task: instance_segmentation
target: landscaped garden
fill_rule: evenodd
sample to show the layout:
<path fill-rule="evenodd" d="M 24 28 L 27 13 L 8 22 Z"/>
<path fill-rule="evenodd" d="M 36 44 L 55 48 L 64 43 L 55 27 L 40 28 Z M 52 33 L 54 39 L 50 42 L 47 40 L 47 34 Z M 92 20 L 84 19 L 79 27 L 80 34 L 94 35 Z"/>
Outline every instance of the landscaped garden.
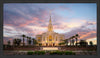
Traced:
<path fill-rule="evenodd" d="M 75 53 L 71 51 L 28 51 L 27 54 L 30 55 L 75 55 Z"/>

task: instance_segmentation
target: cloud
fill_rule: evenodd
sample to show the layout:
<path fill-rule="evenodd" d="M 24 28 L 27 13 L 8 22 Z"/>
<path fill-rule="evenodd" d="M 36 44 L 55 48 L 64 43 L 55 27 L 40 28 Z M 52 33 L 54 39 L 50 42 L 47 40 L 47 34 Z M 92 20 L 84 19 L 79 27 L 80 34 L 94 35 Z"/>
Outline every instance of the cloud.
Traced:
<path fill-rule="evenodd" d="M 67 39 L 76 34 L 79 34 L 80 37 L 77 39 L 82 40 L 80 39 L 85 40 L 96 38 L 97 32 L 96 33 L 96 28 L 92 29 L 93 28 L 87 28 L 87 25 L 92 25 L 96 25 L 95 22 L 91 22 L 90 24 L 90 22 L 86 22 L 86 23 L 79 27 L 75 28 L 74 28 L 68 32 L 66 33 L 65 34 L 66 39 Z M 87 24 L 87 23 L 88 23 L 89 24 Z M 84 26 L 84 27 L 83 28 L 83 26 Z M 89 27 L 90 26 L 88 26 L 88 27 Z"/>
<path fill-rule="evenodd" d="M 92 38 L 96 37 L 96 31 L 92 31 L 82 34 L 80 31 L 81 35 L 80 33 L 81 36 L 80 39 L 84 39 L 83 38 L 85 39 Z"/>

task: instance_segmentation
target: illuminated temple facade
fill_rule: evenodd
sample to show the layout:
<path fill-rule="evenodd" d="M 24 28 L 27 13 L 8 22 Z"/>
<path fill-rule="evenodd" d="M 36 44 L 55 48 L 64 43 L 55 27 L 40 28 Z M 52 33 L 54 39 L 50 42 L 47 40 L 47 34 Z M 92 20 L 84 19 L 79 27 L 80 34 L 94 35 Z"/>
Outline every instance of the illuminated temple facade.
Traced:
<path fill-rule="evenodd" d="M 66 38 L 65 37 L 63 34 L 59 34 L 53 31 L 53 27 L 51 19 L 51 15 L 50 18 L 48 27 L 48 31 L 44 33 L 43 33 L 40 35 L 36 35 L 36 40 L 37 38 L 38 43 L 42 44 L 42 46 L 59 46 L 59 43 L 64 42 L 62 41 Z"/>

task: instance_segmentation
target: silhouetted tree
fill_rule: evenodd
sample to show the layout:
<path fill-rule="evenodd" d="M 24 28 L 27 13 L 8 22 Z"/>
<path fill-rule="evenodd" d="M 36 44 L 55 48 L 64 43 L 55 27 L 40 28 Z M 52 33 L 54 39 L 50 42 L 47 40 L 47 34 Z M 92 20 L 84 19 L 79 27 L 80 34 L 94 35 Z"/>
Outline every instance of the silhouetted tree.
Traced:
<path fill-rule="evenodd" d="M 66 39 L 65 42 L 68 47 L 68 39 Z"/>
<path fill-rule="evenodd" d="M 76 45 L 77 47 L 77 43 L 79 35 L 77 33 L 75 36 L 76 41 Z"/>
<path fill-rule="evenodd" d="M 8 42 L 7 42 L 10 47 L 11 44 L 10 39 Z"/>
<path fill-rule="evenodd" d="M 24 39 L 26 37 L 23 33 L 22 38 L 23 36 L 23 46 L 25 46 Z"/>
<path fill-rule="evenodd" d="M 89 42 L 91 47 L 92 45 L 93 47 L 93 42 L 92 41 Z"/>
<path fill-rule="evenodd" d="M 20 46 L 21 42 L 21 39 L 18 39 L 17 37 L 16 42 L 17 46 Z"/>
<path fill-rule="evenodd" d="M 31 38 L 30 36 L 28 41 L 29 45 L 31 45 Z"/>
<path fill-rule="evenodd" d="M 72 36 L 72 43 L 74 46 L 74 40 L 75 36 Z"/>
<path fill-rule="evenodd" d="M 85 46 L 89 44 L 84 40 L 80 40 L 80 43 L 79 41 L 80 46 Z"/>
<path fill-rule="evenodd" d="M 28 35 L 26 38 L 27 38 L 27 45 L 29 45 L 28 41 L 29 39 Z"/>
<path fill-rule="evenodd" d="M 39 43 L 37 41 L 34 37 L 33 42 L 34 40 L 33 44 L 35 45 Z"/>
<path fill-rule="evenodd" d="M 33 41 L 33 45 L 34 45 L 35 39 L 34 37 L 32 40 Z"/>
<path fill-rule="evenodd" d="M 16 46 L 20 46 L 21 42 L 21 41 L 22 40 L 17 38 L 13 40 L 13 45 Z"/>
<path fill-rule="evenodd" d="M 72 37 L 69 38 L 70 42 L 70 47 L 72 42 L 71 41 Z"/>
<path fill-rule="evenodd" d="M 75 42 L 73 38 L 72 43 L 74 46 L 74 42 Z"/>
<path fill-rule="evenodd" d="M 43 45 L 41 44 L 43 43 L 39 43 L 39 46 Z"/>
<path fill-rule="evenodd" d="M 59 45 L 64 45 L 65 43 L 66 42 L 63 42 L 59 43 Z"/>
<path fill-rule="evenodd" d="M 14 40 L 13 38 L 13 46 L 16 46 L 16 42 L 17 43 L 15 38 Z"/>

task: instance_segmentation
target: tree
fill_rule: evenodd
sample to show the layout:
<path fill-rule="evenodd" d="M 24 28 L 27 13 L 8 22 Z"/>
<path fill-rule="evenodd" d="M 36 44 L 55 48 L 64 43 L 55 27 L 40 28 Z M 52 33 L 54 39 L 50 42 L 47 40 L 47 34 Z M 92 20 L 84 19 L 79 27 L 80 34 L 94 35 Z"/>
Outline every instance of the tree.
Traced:
<path fill-rule="evenodd" d="M 92 45 L 93 47 L 93 42 L 92 41 L 89 42 L 91 47 Z"/>
<path fill-rule="evenodd" d="M 38 44 L 37 40 L 35 38 L 31 39 L 33 40 L 33 45 L 34 45 Z"/>
<path fill-rule="evenodd" d="M 69 38 L 70 42 L 70 47 L 71 45 L 71 41 L 72 37 Z"/>
<path fill-rule="evenodd" d="M 74 42 L 75 42 L 73 38 L 72 43 L 74 47 Z"/>
<path fill-rule="evenodd" d="M 69 38 L 70 42 L 70 47 L 72 45 L 72 41 L 74 37 L 75 36 L 72 36 Z"/>
<path fill-rule="evenodd" d="M 75 36 L 72 36 L 72 43 L 74 46 L 74 40 Z"/>
<path fill-rule="evenodd" d="M 79 41 L 80 46 L 85 46 L 89 44 L 84 40 L 80 40 L 80 43 Z"/>
<path fill-rule="evenodd" d="M 34 45 L 35 39 L 34 37 L 32 40 L 33 41 L 33 45 Z"/>
<path fill-rule="evenodd" d="M 16 41 L 17 46 L 20 46 L 21 42 L 21 39 L 17 38 Z"/>
<path fill-rule="evenodd" d="M 9 41 L 11 40 L 7 41 L 7 47 L 10 47 L 11 42 Z"/>
<path fill-rule="evenodd" d="M 59 45 L 64 45 L 65 43 L 66 42 L 63 42 L 59 43 Z"/>
<path fill-rule="evenodd" d="M 26 38 L 27 38 L 27 45 L 29 45 L 28 41 L 29 39 L 28 35 Z"/>
<path fill-rule="evenodd" d="M 16 46 L 20 46 L 21 41 L 22 40 L 17 38 L 13 40 L 13 45 Z"/>
<path fill-rule="evenodd" d="M 17 43 L 15 38 L 14 40 L 13 38 L 13 46 L 16 46 L 16 42 Z"/>
<path fill-rule="evenodd" d="M 31 44 L 31 37 L 30 36 L 28 41 L 30 46 Z"/>
<path fill-rule="evenodd" d="M 65 40 L 64 40 L 67 46 L 68 46 L 68 39 L 67 39 Z"/>
<path fill-rule="evenodd" d="M 23 47 L 25 45 L 24 40 L 25 36 L 26 37 L 23 33 L 22 38 L 23 36 Z"/>
<path fill-rule="evenodd" d="M 39 43 L 39 46 L 43 45 L 41 44 L 43 43 Z"/>
<path fill-rule="evenodd" d="M 79 35 L 77 33 L 75 36 L 76 41 L 76 45 L 77 47 L 77 43 Z"/>
<path fill-rule="evenodd" d="M 10 45 L 11 43 L 10 40 L 7 42 L 10 47 Z"/>

